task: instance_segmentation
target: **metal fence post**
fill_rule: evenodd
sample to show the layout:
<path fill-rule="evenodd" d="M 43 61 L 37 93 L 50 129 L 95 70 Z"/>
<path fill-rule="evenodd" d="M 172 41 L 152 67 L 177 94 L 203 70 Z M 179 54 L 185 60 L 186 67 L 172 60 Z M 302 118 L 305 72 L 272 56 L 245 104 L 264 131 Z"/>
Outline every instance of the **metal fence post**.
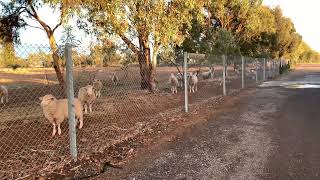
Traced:
<path fill-rule="evenodd" d="M 70 150 L 71 156 L 74 161 L 78 160 L 77 159 L 77 155 L 76 136 L 76 125 L 74 107 L 74 96 L 73 77 L 73 68 L 72 53 L 72 49 L 71 44 L 66 43 L 65 47 L 66 67 L 67 88 L 68 106 L 68 116 L 69 130 Z"/>
<path fill-rule="evenodd" d="M 255 74 L 256 83 L 258 83 L 258 69 L 259 71 L 258 65 L 258 61 L 259 60 L 255 59 L 255 71 L 256 69 Z"/>
<path fill-rule="evenodd" d="M 186 52 L 184 52 L 184 89 L 185 105 L 185 111 L 187 114 L 188 110 L 188 86 L 187 71 L 187 65 L 188 53 Z"/>
<path fill-rule="evenodd" d="M 263 62 L 263 81 L 267 80 L 266 79 L 266 60 L 264 57 Z"/>
<path fill-rule="evenodd" d="M 244 58 L 245 57 L 241 56 L 242 66 L 242 88 L 244 88 L 244 78 L 245 74 L 243 73 L 245 73 L 244 68 L 245 67 L 244 64 Z"/>
<path fill-rule="evenodd" d="M 223 95 L 226 96 L 227 95 L 226 90 L 226 71 L 227 71 L 225 67 L 226 67 L 226 60 L 225 55 L 222 56 L 223 64 Z"/>

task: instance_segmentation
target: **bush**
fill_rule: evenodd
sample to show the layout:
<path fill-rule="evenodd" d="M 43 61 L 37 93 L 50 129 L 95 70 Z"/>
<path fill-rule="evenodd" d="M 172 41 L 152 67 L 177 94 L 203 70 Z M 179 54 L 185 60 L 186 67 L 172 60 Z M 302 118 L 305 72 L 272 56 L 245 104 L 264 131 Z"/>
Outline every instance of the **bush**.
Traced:
<path fill-rule="evenodd" d="M 21 67 L 21 65 L 17 64 L 11 64 L 9 65 L 8 66 L 8 67 L 13 69 L 14 70 L 15 70 Z"/>

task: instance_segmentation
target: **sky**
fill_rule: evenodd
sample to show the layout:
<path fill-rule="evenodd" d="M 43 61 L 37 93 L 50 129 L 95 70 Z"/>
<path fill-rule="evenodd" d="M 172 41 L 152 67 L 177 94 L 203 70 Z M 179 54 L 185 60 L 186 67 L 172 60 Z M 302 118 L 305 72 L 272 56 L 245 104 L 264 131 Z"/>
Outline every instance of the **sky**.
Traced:
<path fill-rule="evenodd" d="M 320 0 L 264 0 L 263 4 L 270 6 L 275 6 L 279 5 L 283 10 L 284 15 L 291 18 L 295 26 L 298 33 L 302 35 L 303 39 L 316 51 L 320 52 L 320 25 L 319 21 L 320 13 Z M 48 40 L 44 31 L 43 30 L 27 27 L 25 30 L 21 30 L 21 42 L 25 44 L 35 44 L 48 45 Z M 39 12 L 41 18 L 46 22 L 52 22 L 48 24 L 52 27 L 57 23 L 58 17 L 58 13 L 54 12 L 48 8 L 43 8 Z M 82 32 L 78 32 L 77 35 L 78 39 L 82 42 L 82 46 L 87 47 L 90 43 L 92 41 L 90 37 L 85 35 L 86 34 Z M 57 40 L 61 39 L 63 28 L 59 27 L 55 33 L 55 36 Z M 31 21 L 29 23 L 35 26 L 39 26 L 37 22 Z"/>

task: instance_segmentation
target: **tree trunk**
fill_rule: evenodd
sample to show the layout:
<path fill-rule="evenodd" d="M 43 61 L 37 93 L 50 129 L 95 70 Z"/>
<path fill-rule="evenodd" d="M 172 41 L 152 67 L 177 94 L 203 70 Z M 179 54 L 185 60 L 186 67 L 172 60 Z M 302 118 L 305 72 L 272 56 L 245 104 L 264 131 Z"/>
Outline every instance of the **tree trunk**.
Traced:
<path fill-rule="evenodd" d="M 50 49 L 51 47 L 53 62 L 53 66 L 56 73 L 56 75 L 60 86 L 63 90 L 65 87 L 65 82 L 62 71 L 61 71 L 59 59 L 58 50 L 55 39 L 53 35 L 53 31 L 52 33 L 48 34 Z"/>
<path fill-rule="evenodd" d="M 141 79 L 140 85 L 142 89 L 147 89 L 151 92 L 154 92 L 156 87 L 155 78 L 155 69 L 153 65 L 150 60 L 151 60 L 150 53 L 150 49 L 148 48 L 144 48 L 140 49 L 138 58 L 139 62 L 140 71 Z"/>

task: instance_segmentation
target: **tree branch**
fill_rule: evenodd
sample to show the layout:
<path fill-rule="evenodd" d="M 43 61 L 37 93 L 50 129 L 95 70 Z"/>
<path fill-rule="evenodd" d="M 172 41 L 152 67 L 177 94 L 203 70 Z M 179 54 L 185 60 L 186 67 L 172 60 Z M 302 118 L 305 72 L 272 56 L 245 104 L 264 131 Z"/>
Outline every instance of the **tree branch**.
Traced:
<path fill-rule="evenodd" d="M 140 53 L 139 52 L 138 46 L 137 48 L 132 42 L 132 41 L 129 40 L 126 36 L 122 34 L 118 34 L 120 37 L 132 51 L 136 54 Z"/>
<path fill-rule="evenodd" d="M 43 28 L 31 25 L 27 24 L 26 23 L 27 26 L 38 29 L 45 30 Z"/>
<path fill-rule="evenodd" d="M 28 14 L 36 19 L 44 29 L 48 35 L 52 32 L 51 28 L 44 22 L 40 19 L 35 9 L 31 3 L 31 0 L 29 0 L 28 3 L 28 4 L 30 7 L 32 11 L 31 13 L 27 8 L 26 10 Z"/>
<path fill-rule="evenodd" d="M 53 28 L 52 32 L 56 32 L 55 31 L 59 26 L 61 26 L 62 22 L 62 19 L 64 15 L 63 6 L 64 8 L 64 6 L 61 2 L 60 13 L 60 22 Z"/>

